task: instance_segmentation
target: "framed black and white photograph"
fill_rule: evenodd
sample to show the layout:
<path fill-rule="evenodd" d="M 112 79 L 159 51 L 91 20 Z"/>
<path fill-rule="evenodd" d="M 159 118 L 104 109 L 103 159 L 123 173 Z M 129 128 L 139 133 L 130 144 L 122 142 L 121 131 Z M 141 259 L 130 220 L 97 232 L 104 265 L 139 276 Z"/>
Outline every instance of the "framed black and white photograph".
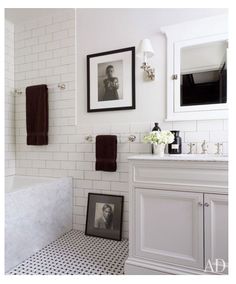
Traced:
<path fill-rule="evenodd" d="M 109 239 L 117 240 L 121 240 L 122 236 L 122 229 L 123 207 L 123 202 L 124 198 L 123 196 L 102 194 L 90 193 L 89 192 L 88 197 L 86 225 L 85 234 L 87 235 Z"/>
<path fill-rule="evenodd" d="M 135 109 L 135 47 L 131 47 L 122 49 L 93 54 L 87 56 L 87 112 L 106 111 L 116 110 Z"/>

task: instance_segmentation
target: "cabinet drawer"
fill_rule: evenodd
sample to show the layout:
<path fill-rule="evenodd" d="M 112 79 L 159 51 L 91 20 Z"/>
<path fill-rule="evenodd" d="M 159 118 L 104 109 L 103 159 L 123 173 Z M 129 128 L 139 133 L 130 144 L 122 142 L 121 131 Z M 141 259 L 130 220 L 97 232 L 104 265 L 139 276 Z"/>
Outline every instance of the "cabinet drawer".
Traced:
<path fill-rule="evenodd" d="M 228 181 L 227 170 L 227 166 L 218 165 L 218 163 L 212 162 L 212 166 L 209 167 L 209 163 L 207 163 L 207 168 L 205 162 L 195 162 L 186 161 L 188 162 L 168 161 L 160 161 L 154 164 L 149 162 L 135 163 L 133 166 L 133 182 L 138 183 L 161 184 L 168 184 L 196 186 L 207 186 L 217 188 L 227 188 Z"/>

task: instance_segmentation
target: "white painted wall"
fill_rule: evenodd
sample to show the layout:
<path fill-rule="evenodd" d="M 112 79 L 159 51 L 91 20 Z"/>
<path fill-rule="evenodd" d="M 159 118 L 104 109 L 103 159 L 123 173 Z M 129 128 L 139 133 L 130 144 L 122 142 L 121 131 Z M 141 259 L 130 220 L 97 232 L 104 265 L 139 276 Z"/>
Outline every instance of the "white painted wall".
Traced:
<path fill-rule="evenodd" d="M 207 17 L 226 12 L 224 9 L 130 9 L 77 9 L 77 52 L 78 72 L 77 77 L 78 87 L 78 115 L 78 126 L 82 123 L 103 123 L 107 120 L 116 123 L 157 121 L 161 122 L 165 119 L 166 103 L 166 43 L 164 35 L 160 31 L 160 27 L 203 17 Z M 144 82 L 140 68 L 141 63 L 140 59 L 136 58 L 136 109 L 115 112 L 91 113 L 86 113 L 86 82 L 86 55 L 116 49 L 132 46 L 138 47 L 139 41 L 144 38 L 148 38 L 152 41 L 153 48 L 156 54 L 150 60 L 151 65 L 156 69 L 156 80 L 153 82 Z"/>
<path fill-rule="evenodd" d="M 15 125 L 14 116 L 15 118 L 14 111 L 15 110 L 14 103 L 14 96 L 13 92 L 14 88 L 14 25 L 8 21 L 5 21 L 5 175 L 7 176 L 15 174 Z"/>
<path fill-rule="evenodd" d="M 128 237 L 128 166 L 127 157 L 133 154 L 150 152 L 150 146 L 143 144 L 143 136 L 153 127 L 153 121 L 159 121 L 162 127 L 168 129 L 180 129 L 183 142 L 183 153 L 188 151 L 187 143 L 195 141 L 197 145 L 196 152 L 202 151 L 200 145 L 205 138 L 209 145 L 209 152 L 215 152 L 214 143 L 223 141 L 224 145 L 224 152 L 227 152 L 227 121 L 222 120 L 204 121 L 170 122 L 164 124 L 165 104 L 165 42 L 163 36 L 158 33 L 158 27 L 174 21 L 181 21 L 182 16 L 188 19 L 219 13 L 219 10 L 193 11 L 177 10 L 160 11 L 150 10 L 122 11 L 118 9 L 117 13 L 108 11 L 80 9 L 77 14 L 78 44 L 78 72 L 75 79 L 75 24 L 74 13 L 42 17 L 23 23 L 18 23 L 15 27 L 15 87 L 24 90 L 29 85 L 45 83 L 49 86 L 49 145 L 41 146 L 26 146 L 25 94 L 16 97 L 15 111 L 16 137 L 16 174 L 55 177 L 69 176 L 73 177 L 74 192 L 73 211 L 73 225 L 75 229 L 84 230 L 86 218 L 87 196 L 88 192 L 115 194 L 121 194 L 125 196 L 123 231 L 123 237 Z M 152 64 L 157 70 L 157 79 L 153 82 L 143 82 L 138 62 L 136 69 L 137 109 L 133 111 L 121 111 L 105 113 L 86 113 L 86 54 L 135 45 L 144 37 L 151 38 L 157 55 L 153 59 Z M 96 134 L 116 134 L 118 138 L 118 170 L 114 173 L 95 171 L 95 138 Z M 78 85 L 78 125 L 74 126 L 75 116 L 75 85 L 76 81 Z M 137 138 L 134 143 L 127 142 L 129 134 L 135 134 Z M 66 83 L 66 90 L 62 91 L 56 87 L 59 82 Z M 93 135 L 93 140 L 92 144 L 84 139 L 88 135 Z"/>

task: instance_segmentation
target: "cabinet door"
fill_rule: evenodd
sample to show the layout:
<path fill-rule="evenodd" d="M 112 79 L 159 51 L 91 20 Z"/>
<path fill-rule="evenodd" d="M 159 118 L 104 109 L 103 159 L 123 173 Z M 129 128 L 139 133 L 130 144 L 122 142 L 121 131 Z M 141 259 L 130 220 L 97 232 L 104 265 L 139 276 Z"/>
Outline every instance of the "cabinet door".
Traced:
<path fill-rule="evenodd" d="M 135 209 L 134 220 L 135 252 L 136 256 L 155 260 L 159 262 L 173 263 L 174 264 L 194 267 L 202 269 L 203 265 L 203 194 L 151 189 L 135 188 Z"/>
<path fill-rule="evenodd" d="M 206 269 L 210 271 L 211 265 L 215 272 L 218 264 L 218 272 L 222 272 L 227 273 L 228 259 L 228 195 L 206 194 L 204 196 L 205 224 L 205 259 Z M 225 271 L 223 268 L 225 261 L 226 267 Z"/>

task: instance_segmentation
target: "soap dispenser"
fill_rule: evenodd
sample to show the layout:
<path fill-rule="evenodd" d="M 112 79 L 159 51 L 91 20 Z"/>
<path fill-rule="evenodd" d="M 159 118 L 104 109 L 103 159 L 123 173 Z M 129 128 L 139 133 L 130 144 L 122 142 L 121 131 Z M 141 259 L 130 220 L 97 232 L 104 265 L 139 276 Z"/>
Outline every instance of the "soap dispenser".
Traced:
<path fill-rule="evenodd" d="M 154 131 L 161 131 L 161 128 L 159 127 L 159 123 L 155 122 L 154 125 L 153 129 L 151 130 Z M 152 155 L 154 153 L 153 144 L 152 146 Z"/>
<path fill-rule="evenodd" d="M 159 127 L 159 123 L 156 122 L 155 121 L 154 126 L 152 130 L 153 131 L 161 131 L 161 128 Z"/>
<path fill-rule="evenodd" d="M 168 153 L 171 154 L 181 154 L 182 152 L 182 140 L 180 136 L 179 137 L 179 133 L 180 131 L 175 130 L 171 130 L 171 132 L 174 136 L 174 140 L 173 143 L 169 144 L 168 145 Z"/>

